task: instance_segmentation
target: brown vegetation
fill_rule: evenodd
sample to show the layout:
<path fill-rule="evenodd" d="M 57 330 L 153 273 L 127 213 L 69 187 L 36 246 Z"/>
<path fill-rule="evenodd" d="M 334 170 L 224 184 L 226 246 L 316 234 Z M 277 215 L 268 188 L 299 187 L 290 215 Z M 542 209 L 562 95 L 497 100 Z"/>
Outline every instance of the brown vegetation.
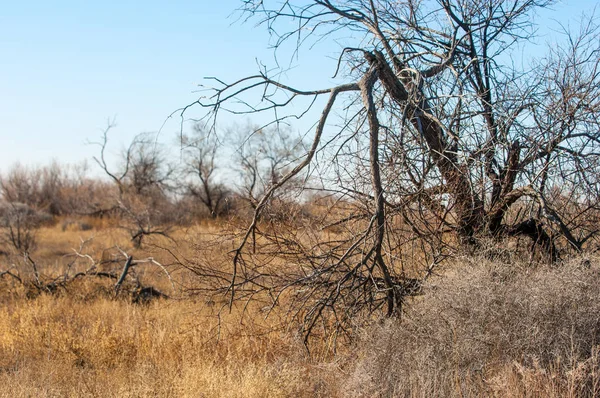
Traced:
<path fill-rule="evenodd" d="M 356 45 L 339 50 L 339 85 L 308 91 L 275 79 L 268 69 L 230 84 L 215 78 L 213 93 L 182 109 L 182 118 L 193 104 L 208 111 L 188 135 L 182 127 L 176 149 L 158 142 L 159 135 L 140 134 L 111 161 L 111 122 L 98 140 L 95 162 L 104 177 L 91 178 L 85 166 L 14 167 L 0 177 L 0 395 L 21 396 L 439 396 L 551 396 L 592 397 L 600 395 L 599 295 L 600 183 L 598 179 L 600 95 L 599 26 L 590 18 L 530 70 L 521 70 L 502 53 L 528 43 L 535 29 L 531 15 L 552 2 L 532 0 L 414 1 L 321 0 L 293 1 L 245 0 L 241 12 L 267 25 L 280 47 L 296 36 L 295 46 L 345 32 Z M 218 124 L 220 116 L 272 112 L 267 125 L 226 131 L 233 140 L 225 140 Z M 290 118 L 314 117 L 310 144 L 285 125 Z"/>
<path fill-rule="evenodd" d="M 452 261 L 439 276 L 432 277 L 423 288 L 423 295 L 411 299 L 401 322 L 388 321 L 357 329 L 352 340 L 342 344 L 324 336 L 313 340 L 309 357 L 295 326 L 286 323 L 287 315 L 281 306 L 271 310 L 258 301 L 223 312 L 228 302 L 226 296 L 201 294 L 183 289 L 188 283 L 199 283 L 183 268 L 170 267 L 178 288 L 174 293 L 164 272 L 149 265 L 141 265 L 136 277 L 173 295 L 136 305 L 126 293 L 115 297 L 114 280 L 103 278 L 82 278 L 57 291 L 32 294 L 30 288 L 5 275 L 1 280 L 0 341 L 0 396 L 205 396 L 210 397 L 317 396 L 330 397 L 361 396 L 498 396 L 591 397 L 597 395 L 600 387 L 598 343 L 600 308 L 596 299 L 600 293 L 600 263 L 596 257 L 577 259 L 558 265 L 529 265 L 505 256 L 507 262 L 465 258 Z M 73 247 L 79 248 L 80 238 L 90 239 L 88 253 L 101 254 L 105 247 L 129 244 L 127 233 L 100 220 L 88 220 L 92 229 L 84 230 L 72 226 L 64 230 L 60 224 L 38 230 L 38 249 L 32 254 L 41 265 L 42 278 L 63 275 Z M 183 231 L 191 241 L 200 242 L 221 229 L 218 224 L 210 223 L 192 229 L 173 231 L 177 241 L 184 242 Z M 167 265 L 169 255 L 151 245 L 146 252 L 131 250 L 138 259 L 150 255 Z M 123 261 L 104 264 L 103 271 L 122 270 Z M 179 246 L 180 254 L 194 258 L 195 248 Z M 31 279 L 26 267 L 18 275 Z M 0 262 L 5 265 L 10 256 L 2 255 Z"/>
<path fill-rule="evenodd" d="M 600 333 L 600 306 L 596 299 L 600 293 L 600 270 L 596 261 L 591 269 L 583 266 L 580 259 L 556 267 L 490 262 L 480 258 L 459 260 L 443 277 L 432 279 L 424 288 L 425 297 L 411 304 L 401 322 L 391 321 L 369 329 L 362 334 L 357 364 L 346 387 L 349 396 L 456 396 L 471 397 L 486 396 L 592 397 L 600 395 L 600 362 L 598 341 Z"/>

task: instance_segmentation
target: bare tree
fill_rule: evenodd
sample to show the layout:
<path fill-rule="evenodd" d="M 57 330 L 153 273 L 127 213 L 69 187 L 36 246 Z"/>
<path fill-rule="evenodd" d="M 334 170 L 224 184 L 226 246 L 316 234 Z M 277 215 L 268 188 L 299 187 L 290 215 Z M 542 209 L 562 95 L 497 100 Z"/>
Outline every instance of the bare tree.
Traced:
<path fill-rule="evenodd" d="M 23 203 L 15 202 L 0 202 L 0 243 L 3 243 L 4 248 L 11 249 L 19 255 L 26 253 L 30 253 L 35 249 L 36 243 L 36 235 L 38 227 L 51 218 L 49 214 L 40 212 Z"/>
<path fill-rule="evenodd" d="M 122 155 L 125 167 L 128 171 L 125 175 L 125 181 L 133 188 L 135 193 L 139 195 L 154 196 L 160 196 L 165 194 L 170 188 L 175 172 L 175 166 L 168 159 L 163 147 L 155 139 L 154 134 L 148 133 L 143 133 L 137 135 Z"/>
<path fill-rule="evenodd" d="M 195 124 L 193 130 L 193 134 L 188 136 L 182 136 L 183 159 L 184 163 L 183 171 L 184 175 L 184 182 L 186 193 L 203 204 L 209 212 L 210 216 L 214 218 L 222 214 L 226 209 L 226 202 L 230 192 L 220 180 L 218 174 L 217 153 L 222 147 L 215 134 L 208 134 L 199 124 Z"/>
<path fill-rule="evenodd" d="M 171 203 L 167 195 L 170 183 L 175 172 L 175 168 L 171 166 L 157 143 L 147 134 L 141 134 L 135 137 L 130 144 L 122 153 L 121 164 L 114 169 L 110 167 L 106 158 L 106 152 L 108 145 L 108 133 L 114 127 L 114 123 L 109 123 L 102 135 L 101 141 L 93 143 L 101 147 L 99 157 L 94 157 L 95 161 L 115 184 L 118 190 L 112 210 L 117 211 L 126 223 L 122 226 L 130 232 L 132 241 L 135 247 L 139 248 L 145 236 L 160 235 L 167 237 L 172 219 Z"/>
<path fill-rule="evenodd" d="M 250 126 L 230 135 L 236 139 L 232 144 L 236 154 L 236 168 L 242 180 L 239 188 L 240 197 L 249 204 L 255 210 L 259 201 L 268 189 L 279 182 L 297 162 L 303 149 L 302 139 L 293 135 L 289 128 L 281 125 L 261 128 Z M 286 192 L 282 189 L 278 191 L 276 197 L 283 198 Z M 286 187 L 291 188 L 293 184 L 289 182 Z"/>
<path fill-rule="evenodd" d="M 63 167 L 62 167 L 54 160 L 50 165 L 39 167 L 27 167 L 17 163 L 7 172 L 5 176 L 0 177 L 0 191 L 4 200 L 11 203 L 23 203 L 40 210 L 45 211 L 53 215 L 60 215 L 66 212 L 61 199 L 62 190 L 68 178 Z"/>
<path fill-rule="evenodd" d="M 323 105 L 314 121 L 314 140 L 302 159 L 256 198 L 254 218 L 239 240 L 233 255 L 232 279 L 227 287 L 232 299 L 268 292 L 275 306 L 283 296 L 308 335 L 326 314 L 336 321 L 320 325 L 347 325 L 356 313 L 385 307 L 387 315 L 398 314 L 405 296 L 419 292 L 419 281 L 432 273 L 437 262 L 460 249 L 479 247 L 482 238 L 526 234 L 554 260 L 559 249 L 581 250 L 597 233 L 597 167 L 600 144 L 600 43 L 597 26 L 593 20 L 583 24 L 579 32 L 566 32 L 566 39 L 530 68 L 521 68 L 511 57 L 511 50 L 527 45 L 535 32 L 534 12 L 553 3 L 545 0 L 436 0 L 414 1 L 332 0 L 287 1 L 244 0 L 241 6 L 249 18 L 256 18 L 274 34 L 276 48 L 292 43 L 300 46 L 341 34 L 351 43 L 340 51 L 337 72 L 340 85 L 312 91 L 277 79 L 266 69 L 230 84 L 216 79 L 215 96 L 201 98 L 195 104 L 205 107 L 215 124 L 223 110 L 236 114 L 272 113 L 272 123 L 313 116 L 316 104 Z M 320 233 L 308 229 L 302 236 L 295 230 L 264 231 L 258 223 L 267 203 L 284 185 L 308 169 L 318 167 L 316 154 L 332 153 L 321 165 L 324 189 L 339 206 L 328 209 Z M 248 252 L 248 241 L 260 231 L 261 259 Z M 560 202 L 549 201 L 551 187 L 565 187 Z M 421 260 L 423 268 L 409 272 L 407 263 Z M 339 232 L 327 232 L 334 225 Z"/>

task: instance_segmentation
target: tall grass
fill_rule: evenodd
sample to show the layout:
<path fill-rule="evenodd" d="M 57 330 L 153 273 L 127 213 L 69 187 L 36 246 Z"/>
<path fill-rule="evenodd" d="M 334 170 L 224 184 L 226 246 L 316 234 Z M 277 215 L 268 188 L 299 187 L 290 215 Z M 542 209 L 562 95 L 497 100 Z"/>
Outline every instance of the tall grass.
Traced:
<path fill-rule="evenodd" d="M 592 397 L 600 395 L 600 359 L 598 355 L 600 326 L 600 271 L 595 267 L 587 269 L 575 261 L 553 267 L 547 266 L 532 267 L 466 259 L 452 267 L 452 272 L 434 280 L 426 287 L 425 295 L 409 306 L 402 321 L 386 322 L 365 331 L 361 339 L 359 359 L 352 372 L 351 382 L 347 386 L 347 394 L 355 396 L 421 396 L 425 397 L 476 396 L 535 396 L 544 397 L 585 396 Z"/>
<path fill-rule="evenodd" d="M 126 296 L 114 297 L 113 280 L 82 279 L 53 294 L 27 294 L 27 288 L 6 277 L 0 280 L 0 396 L 13 397 L 95 396 L 122 397 L 154 396 L 191 397 L 470 397 L 488 396 L 509 397 L 591 397 L 600 395 L 600 301 L 600 264 L 593 257 L 588 268 L 579 259 L 552 267 L 463 258 L 446 265 L 442 274 L 429 279 L 422 295 L 406 303 L 402 320 L 382 321 L 361 329 L 353 342 L 340 347 L 334 356 L 327 341 L 313 341 L 309 358 L 292 325 L 281 327 L 286 314 L 276 308 L 267 319 L 260 303 L 222 312 L 226 297 L 177 294 L 142 305 L 135 304 Z M 45 275 L 61 275 L 71 258 L 66 255 L 84 239 L 94 237 L 87 249 L 98 257 L 104 248 L 118 244 L 126 249 L 130 239 L 124 232 L 105 222 L 86 228 L 47 226 L 38 231 L 39 245 L 33 255 Z M 187 259 L 196 255 L 194 245 L 184 246 L 185 239 L 200 244 L 203 233 L 219 227 L 211 224 L 173 233 Z M 143 282 L 171 292 L 162 272 L 151 272 L 151 268 L 138 270 Z M 128 248 L 138 258 L 150 255 L 166 263 L 161 251 L 143 252 Z M 185 287 L 195 281 L 183 272 L 173 274 Z M 0 269 L 13 260 L 7 255 L 0 255 Z"/>
<path fill-rule="evenodd" d="M 178 302 L 158 301 L 147 306 L 134 305 L 127 301 L 98 298 L 92 301 L 80 301 L 67 296 L 55 297 L 43 295 L 33 300 L 20 300 L 0 308 L 0 396 L 26 396 L 142 396 L 237 397 L 330 396 L 334 392 L 327 390 L 329 384 L 302 354 L 302 350 L 284 335 L 276 332 L 259 334 L 260 325 L 253 325 L 254 331 L 239 323 L 236 313 L 222 317 L 219 325 L 212 309 L 191 301 Z"/>

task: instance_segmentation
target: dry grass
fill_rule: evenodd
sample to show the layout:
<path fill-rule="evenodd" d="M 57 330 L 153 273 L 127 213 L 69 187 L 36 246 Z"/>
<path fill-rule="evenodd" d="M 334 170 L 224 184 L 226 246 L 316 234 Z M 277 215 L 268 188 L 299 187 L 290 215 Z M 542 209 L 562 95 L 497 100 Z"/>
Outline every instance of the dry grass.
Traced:
<path fill-rule="evenodd" d="M 147 305 L 135 305 L 126 297 L 114 298 L 111 281 L 87 279 L 76 282 L 54 295 L 46 294 L 37 295 L 32 299 L 27 289 L 8 277 L 1 281 L 0 308 L 0 396 L 14 397 L 47 396 L 107 396 L 242 397 L 335 396 L 333 372 L 323 371 L 324 362 L 308 358 L 301 343 L 290 336 L 290 331 L 274 328 L 281 324 L 276 314 L 265 320 L 259 311 L 251 306 L 242 314 L 241 309 L 223 310 L 223 302 L 178 294 L 172 300 L 156 300 Z M 93 229 L 83 231 L 70 224 L 66 229 L 59 225 L 44 227 L 37 232 L 38 248 L 32 255 L 41 265 L 41 271 L 47 276 L 61 274 L 81 240 L 93 237 L 85 250 L 96 257 L 107 247 L 119 245 L 138 257 L 151 255 L 161 261 L 167 261 L 163 251 L 151 247 L 138 251 L 133 250 L 124 231 L 106 225 L 95 225 Z M 216 231 L 218 226 L 204 225 L 184 231 L 175 231 L 174 235 L 180 242 L 182 234 L 201 240 L 201 234 Z M 157 286 L 167 286 L 163 273 L 149 269 L 140 272 L 147 283 Z M 9 257 L 0 257 L 0 262 L 11 261 Z M 185 244 L 177 250 L 192 250 Z M 21 275 L 27 277 L 27 270 L 22 270 Z M 254 318 L 249 313 L 261 315 Z"/>
<path fill-rule="evenodd" d="M 333 394 L 323 376 L 304 356 L 300 347 L 289 341 L 285 334 L 276 332 L 261 334 L 269 325 L 241 325 L 235 313 L 225 316 L 219 326 L 212 307 L 192 301 L 158 301 L 146 306 L 135 305 L 123 300 L 96 299 L 92 301 L 79 301 L 67 296 L 57 297 L 43 295 L 33 300 L 20 300 L 6 303 L 0 311 L 0 396 L 178 396 L 236 397 L 289 396 L 329 396 Z"/>
<path fill-rule="evenodd" d="M 600 271 L 596 260 L 589 270 L 576 261 L 554 267 L 544 266 L 506 265 L 480 260 L 463 260 L 453 267 L 453 271 L 433 281 L 426 288 L 425 295 L 410 305 L 402 322 L 388 322 L 366 331 L 362 340 L 358 363 L 347 386 L 349 396 L 421 396 L 425 397 L 478 396 L 594 397 L 600 394 L 600 358 L 598 354 L 600 339 Z"/>
<path fill-rule="evenodd" d="M 600 356 L 596 333 L 600 332 L 600 264 L 594 259 L 589 270 L 576 261 L 553 268 L 464 259 L 444 268 L 445 274 L 429 282 L 424 295 L 409 303 L 402 323 L 388 321 L 362 330 L 357 342 L 340 348 L 334 357 L 327 341 L 314 341 L 310 359 L 292 327 L 280 328 L 284 315 L 275 310 L 266 320 L 258 302 L 245 310 L 221 311 L 224 299 L 175 295 L 174 299 L 154 301 L 146 305 L 133 304 L 127 297 L 114 298 L 111 281 L 83 279 L 59 294 L 30 296 L 10 278 L 0 280 L 0 396 L 14 397 L 27 396 L 79 396 L 308 397 L 318 396 L 429 397 L 473 396 L 528 397 L 595 396 L 600 390 Z M 38 249 L 33 255 L 44 267 L 45 274 L 62 273 L 69 255 L 82 239 L 94 237 L 87 249 L 97 256 L 104 248 L 118 244 L 140 257 L 151 255 L 166 262 L 165 253 L 150 246 L 134 252 L 125 232 L 105 222 L 79 229 L 76 223 L 62 229 L 61 223 L 38 230 Z M 221 227 L 210 223 L 173 233 L 183 256 L 194 257 L 194 245 Z M 167 286 L 163 273 L 146 271 L 142 276 L 150 285 Z M 1 269 L 9 258 L 0 256 Z"/>

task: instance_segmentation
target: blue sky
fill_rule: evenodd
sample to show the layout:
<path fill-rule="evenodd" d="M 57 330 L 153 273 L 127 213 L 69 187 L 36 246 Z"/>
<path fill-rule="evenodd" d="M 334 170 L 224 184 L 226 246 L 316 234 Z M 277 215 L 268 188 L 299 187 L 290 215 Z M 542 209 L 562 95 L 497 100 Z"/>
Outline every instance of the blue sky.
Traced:
<path fill-rule="evenodd" d="M 237 21 L 238 14 L 232 14 L 241 3 L 237 0 L 156 1 L 106 0 L 101 2 L 32 0 L 12 1 L 0 0 L 0 172 L 18 161 L 24 164 L 43 164 L 55 159 L 64 162 L 76 162 L 91 157 L 98 149 L 85 143 L 98 138 L 108 119 L 115 117 L 118 125 L 113 132 L 113 146 L 116 150 L 138 133 L 159 130 L 170 112 L 198 98 L 195 91 L 204 76 L 217 76 L 231 80 L 257 71 L 256 59 L 273 65 L 273 55 L 265 28 Z M 300 79 L 305 88 L 321 88 L 328 79 L 314 79 L 324 70 L 327 77 L 333 72 L 333 61 L 326 57 L 335 55 L 336 46 L 324 44 L 300 53 L 300 67 L 291 72 L 292 77 Z M 545 19 L 548 15 L 563 22 L 574 21 L 583 12 L 592 10 L 598 0 L 572 0 L 557 4 L 554 13 L 545 12 L 538 18 Z M 164 126 L 160 138 L 169 142 L 179 129 L 179 120 L 173 119 Z M 540 42 L 546 40 L 549 31 L 544 28 Z"/>

